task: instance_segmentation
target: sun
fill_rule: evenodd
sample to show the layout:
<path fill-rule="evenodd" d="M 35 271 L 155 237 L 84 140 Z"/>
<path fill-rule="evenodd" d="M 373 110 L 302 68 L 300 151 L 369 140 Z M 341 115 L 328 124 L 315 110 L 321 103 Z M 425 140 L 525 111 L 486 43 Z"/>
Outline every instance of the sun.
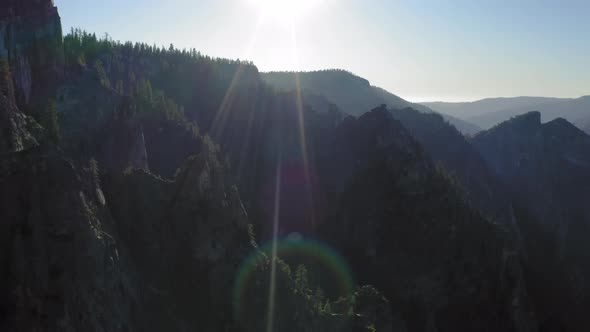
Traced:
<path fill-rule="evenodd" d="M 253 5 L 258 6 L 262 16 L 266 18 L 274 19 L 278 21 L 292 21 L 315 7 L 321 0 L 249 0 Z"/>

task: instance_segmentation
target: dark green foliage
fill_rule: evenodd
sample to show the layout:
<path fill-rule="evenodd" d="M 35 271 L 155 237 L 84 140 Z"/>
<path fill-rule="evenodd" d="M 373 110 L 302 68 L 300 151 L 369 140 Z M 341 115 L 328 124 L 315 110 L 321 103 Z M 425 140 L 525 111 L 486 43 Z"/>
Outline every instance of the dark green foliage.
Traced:
<path fill-rule="evenodd" d="M 125 86 L 127 92 L 135 90 L 142 80 L 150 82 L 157 88 L 185 107 L 196 102 L 195 97 L 200 96 L 205 92 L 211 93 L 208 98 L 223 98 L 226 89 L 230 84 L 238 68 L 243 67 L 252 72 L 257 72 L 251 62 L 246 62 L 215 58 L 202 55 L 194 49 L 189 51 L 153 46 L 142 43 L 133 44 L 129 42 L 125 43 L 114 41 L 107 36 L 101 39 L 80 30 L 73 30 L 64 37 L 65 59 L 67 67 L 85 66 L 89 64 L 96 64 L 100 59 L 100 72 L 98 76 L 106 82 L 122 82 L 114 87 L 119 91 L 121 86 Z"/>
<path fill-rule="evenodd" d="M 110 88 L 110 82 L 108 78 L 104 69 L 104 67 L 101 60 L 96 60 L 94 64 L 94 70 L 96 71 L 97 77 L 100 83 L 103 87 Z"/>
<path fill-rule="evenodd" d="M 45 129 L 45 141 L 59 144 L 59 150 L 47 144 L 22 154 L 25 144 L 10 151 L 0 167 L 2 218 L 0 238 L 2 262 L 12 275 L 0 282 L 0 330 L 5 316 L 18 321 L 72 327 L 67 330 L 112 331 L 266 331 L 296 332 L 425 331 L 536 331 L 536 325 L 527 290 L 538 291 L 555 279 L 560 289 L 535 298 L 545 314 L 554 295 L 565 310 L 571 308 L 559 292 L 566 287 L 572 294 L 585 284 L 575 278 L 579 271 L 587 273 L 589 257 L 584 235 L 590 233 L 580 210 L 568 215 L 581 222 L 570 223 L 565 258 L 581 263 L 563 273 L 570 265 L 562 264 L 550 231 L 538 232 L 526 209 L 512 211 L 532 239 L 523 242 L 531 252 L 526 286 L 518 254 L 504 228 L 486 219 L 472 206 L 459 184 L 488 172 L 463 173 L 460 164 L 471 170 L 483 166 L 461 135 L 438 115 L 406 109 L 392 112 L 384 105 L 356 118 L 341 113 L 335 105 L 359 115 L 379 104 L 408 105 L 406 101 L 370 85 L 368 81 L 344 71 L 263 75 L 279 89 L 265 85 L 252 63 L 206 57 L 194 50 L 123 43 L 75 29 L 63 39 L 65 74 L 61 86 L 41 79 L 40 70 L 59 62 L 60 40 L 40 40 L 33 58 L 33 84 L 42 88 L 31 108 Z M 263 241 L 269 237 L 271 190 L 280 178 L 280 232 L 317 240 L 334 252 L 346 281 L 342 292 L 328 265 L 311 257 L 278 251 L 278 257 L 271 257 L 256 245 L 255 224 Z M 256 262 L 238 300 L 231 295 L 241 266 L 254 252 Z M 0 97 L 14 95 L 8 64 L 0 63 Z M 542 131 L 550 138 L 573 133 L 567 125 L 557 120 Z M 546 280 L 529 277 L 543 273 L 545 265 L 552 269 Z M 370 286 L 355 288 L 354 282 L 376 285 L 388 299 Z M 484 192 L 493 191 L 487 180 L 476 185 Z M 290 90 L 298 83 L 305 89 L 303 96 Z M 550 191 L 561 195 L 571 182 Z M 573 161 L 587 163 L 588 152 Z M 57 87 L 56 101 L 45 102 Z M 587 141 L 587 135 L 576 135 L 580 145 Z M 48 149 L 60 157 L 43 157 Z M 586 296 L 579 308 L 589 307 Z M 48 257 L 46 266 L 36 261 Z M 572 317 L 584 318 L 582 310 Z M 566 178 L 573 183 L 581 177 Z M 549 258 L 551 265 L 539 264 Z"/>
<path fill-rule="evenodd" d="M 10 71 L 9 63 L 4 59 L 0 59 L 0 94 L 4 97 L 10 100 L 10 99 L 14 100 L 14 88 Z"/>
<path fill-rule="evenodd" d="M 274 260 L 276 265 L 276 286 L 274 290 L 274 306 L 271 311 L 273 315 L 272 323 L 273 331 L 290 332 L 307 331 L 330 332 L 357 332 L 366 331 L 371 326 L 377 326 L 381 329 L 387 330 L 391 323 L 388 318 L 390 309 L 388 301 L 372 287 L 358 288 L 355 293 L 346 298 L 331 300 L 325 298 L 320 288 L 313 292 L 307 285 L 308 269 L 301 265 L 293 272 L 290 266 L 279 258 Z M 261 253 L 256 267 L 251 277 L 252 283 L 245 289 L 243 301 L 239 306 L 238 319 L 246 331 L 267 331 L 269 312 L 269 289 L 272 264 L 272 259 Z"/>
<path fill-rule="evenodd" d="M 38 121 L 41 125 L 46 131 L 47 137 L 51 142 L 56 143 L 60 140 L 60 136 L 59 117 L 56 108 L 56 104 L 54 100 L 49 100 L 47 104 L 44 109 L 39 112 L 38 117 Z"/>
<path fill-rule="evenodd" d="M 513 118 L 475 136 L 472 142 L 488 163 L 494 168 L 506 185 L 514 207 L 515 218 L 522 234 L 522 243 L 527 253 L 525 264 L 527 271 L 527 283 L 538 307 L 537 311 L 542 318 L 541 325 L 544 330 L 559 330 L 560 326 L 568 331 L 585 331 L 589 325 L 586 311 L 582 309 L 590 306 L 590 291 L 580 283 L 590 277 L 590 246 L 587 239 L 590 235 L 588 201 L 590 194 L 590 167 L 590 137 L 564 119 L 557 119 L 542 124 L 540 112 L 531 112 Z"/>

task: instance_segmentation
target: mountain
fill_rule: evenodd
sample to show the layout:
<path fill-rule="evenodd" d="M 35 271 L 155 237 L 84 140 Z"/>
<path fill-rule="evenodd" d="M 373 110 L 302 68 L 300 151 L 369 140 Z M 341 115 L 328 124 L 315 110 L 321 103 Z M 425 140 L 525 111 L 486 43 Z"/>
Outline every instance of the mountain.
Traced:
<path fill-rule="evenodd" d="M 350 331 L 587 331 L 587 225 L 588 137 L 563 119 L 541 125 L 539 115 L 531 114 L 468 139 L 441 116 L 424 108 L 415 110 L 402 100 L 344 72 L 328 71 L 326 87 L 301 92 L 269 85 L 253 63 L 208 57 L 196 51 L 117 42 L 78 30 L 61 37 L 61 28 L 46 30 L 60 35 L 47 62 L 39 60 L 33 47 L 25 55 L 17 52 L 23 44 L 44 45 L 44 33 L 22 33 L 23 42 L 7 44 L 8 53 L 0 63 L 0 248 L 0 331 Z M 57 10 L 50 1 L 11 1 L 0 23 L 26 31 L 37 31 L 39 17 L 58 24 Z M 30 91 L 17 77 L 27 72 L 18 63 L 30 63 Z M 370 106 L 375 96 L 401 107 Z M 345 101 L 360 109 L 352 116 L 338 104 Z"/>
<path fill-rule="evenodd" d="M 436 111 L 444 112 L 457 117 L 476 124 L 483 128 L 489 128 L 512 117 L 534 111 L 540 112 L 544 121 L 549 121 L 561 117 L 566 119 L 574 123 L 590 115 L 590 96 L 586 96 L 575 99 L 561 98 L 527 97 L 503 98 L 497 98 L 485 99 L 478 101 L 466 103 L 445 103 L 441 102 L 429 103 L 422 103 Z"/>
<path fill-rule="evenodd" d="M 458 329 L 515 329 L 523 331 L 534 330 L 536 326 L 527 301 L 517 308 L 504 306 L 516 297 L 523 299 L 528 296 L 519 280 L 514 284 L 502 284 L 505 279 L 522 280 L 517 260 L 509 244 L 507 233 L 475 212 L 463 197 L 460 189 L 439 172 L 420 146 L 387 109 L 382 106 L 355 119 L 350 117 L 333 129 L 333 138 L 321 137 L 324 147 L 316 159 L 320 181 L 332 189 L 342 182 L 338 201 L 320 227 L 320 234 L 348 257 L 360 280 L 378 286 L 390 300 L 395 314 L 403 319 L 405 330 L 420 330 L 433 326 L 442 331 Z M 490 271 L 503 271 L 498 275 Z M 469 318 L 462 315 L 470 311 Z M 500 315 L 488 315 L 493 311 Z"/>
<path fill-rule="evenodd" d="M 42 102 L 41 98 L 53 94 L 52 89 L 63 74 L 63 52 L 61 22 L 57 9 L 53 4 L 53 0 L 6 0 L 0 6 L 0 57 L 9 61 L 14 79 L 15 94 L 19 106 L 23 109 L 32 104 Z"/>
<path fill-rule="evenodd" d="M 411 107 L 422 112 L 432 112 L 429 108 L 419 104 L 413 104 L 379 87 L 372 86 L 369 81 L 344 70 L 326 70 L 311 72 L 271 72 L 262 74 L 263 80 L 280 90 L 287 91 L 295 90 L 299 86 L 304 94 L 310 93 L 323 96 L 336 105 L 345 113 L 356 116 L 360 115 L 367 110 L 382 104 L 385 104 L 393 108 L 400 108 Z M 446 120 L 466 135 L 473 135 L 481 129 L 465 121 L 452 116 L 443 115 Z"/>
<path fill-rule="evenodd" d="M 35 136 L 43 144 L 7 152 L 0 168 L 3 233 L 2 276 L 1 329 L 82 330 L 216 330 L 257 331 L 265 328 L 270 285 L 276 282 L 274 326 L 282 331 L 361 331 L 373 326 L 379 330 L 437 328 L 444 331 L 468 326 L 528 330 L 534 326 L 515 251 L 500 228 L 480 216 L 438 170 L 411 135 L 387 110 L 377 109 L 357 119 L 345 115 L 323 97 L 308 95 L 302 103 L 295 92 L 277 92 L 262 81 L 255 66 L 247 63 L 205 57 L 195 52 L 155 49 L 143 44 L 121 44 L 76 31 L 64 37 L 64 74 L 53 94 L 58 123 L 55 140 Z M 277 259 L 266 243 L 274 232 L 280 236 Z M 31 114 L 44 114 L 43 108 L 32 102 Z M 517 309 L 508 305 L 516 295 L 523 302 Z M 453 255 L 457 264 L 444 264 L 443 258 Z M 435 265 L 424 248 L 441 258 Z M 372 220 L 366 228 L 354 220 Z M 274 228 L 274 214 L 280 217 L 279 227 Z M 504 284 L 504 279 L 518 280 L 517 284 Z M 360 285 L 371 283 L 384 291 Z M 438 230 L 424 233 L 424 227 Z"/>
<path fill-rule="evenodd" d="M 558 98 L 534 97 L 513 97 L 511 98 L 488 98 L 471 102 L 423 102 L 422 104 L 436 110 L 461 118 L 471 118 L 481 116 L 490 113 L 517 108 L 534 106 L 546 103 L 556 102 L 562 100 Z"/>
<path fill-rule="evenodd" d="M 340 101 L 334 102 L 334 106 L 350 114 L 361 114 L 354 107 L 365 107 L 377 101 L 389 104 L 393 116 L 403 124 L 428 153 L 430 158 L 442 166 L 451 174 L 456 177 L 468 193 L 470 200 L 487 214 L 501 218 L 505 221 L 509 219 L 509 202 L 505 200 L 496 179 L 479 154 L 455 127 L 448 121 L 448 117 L 434 113 L 419 105 L 407 102 L 382 89 L 371 86 L 368 81 L 344 71 L 324 71 L 305 73 L 262 73 L 263 79 L 276 85 L 278 89 L 284 90 L 293 89 L 295 80 L 298 76 L 302 88 L 303 103 L 312 105 L 315 110 L 329 109 L 328 104 L 332 101 Z M 306 96 L 317 93 L 326 99 L 323 105 L 313 101 L 314 99 Z M 469 131 L 475 133 L 480 129 Z M 410 107 L 418 106 L 418 110 Z"/>
<path fill-rule="evenodd" d="M 567 121 L 560 118 L 542 124 L 540 112 L 531 112 L 511 119 L 475 136 L 472 142 L 498 176 L 508 188 L 515 204 L 517 217 L 523 236 L 527 260 L 525 264 L 529 275 L 528 282 L 538 307 L 538 313 L 547 320 L 544 324 L 569 331 L 582 331 L 588 323 L 584 312 L 574 309 L 590 304 L 590 291 L 584 286 L 590 279 L 590 266 L 588 262 L 589 247 L 587 239 L 590 235 L 590 211 L 586 201 L 590 194 L 590 137 Z M 548 286 L 553 291 L 546 291 Z"/>
<path fill-rule="evenodd" d="M 590 134 L 590 116 L 588 117 L 580 120 L 576 122 L 576 124 L 579 128 L 583 130 L 587 133 Z"/>
<path fill-rule="evenodd" d="M 21 112 L 16 103 L 15 91 L 12 76 L 7 61 L 0 59 L 0 138 L 0 155 L 10 152 L 22 151 L 38 145 L 38 141 L 32 133 L 41 131 L 43 129 L 32 119 Z"/>
<path fill-rule="evenodd" d="M 422 113 L 409 108 L 390 110 L 394 118 L 400 121 L 404 126 L 421 145 L 428 154 L 438 165 L 461 185 L 471 203 L 488 216 L 507 225 L 511 223 L 510 201 L 505 197 L 503 188 L 494 173 L 479 153 L 465 137 L 454 127 L 444 120 L 441 115 L 434 113 Z"/>

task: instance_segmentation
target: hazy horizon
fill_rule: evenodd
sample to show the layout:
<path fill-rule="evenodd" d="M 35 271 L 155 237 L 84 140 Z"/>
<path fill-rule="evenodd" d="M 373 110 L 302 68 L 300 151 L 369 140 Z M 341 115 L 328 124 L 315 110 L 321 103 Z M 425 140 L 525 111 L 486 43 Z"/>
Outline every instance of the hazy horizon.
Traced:
<path fill-rule="evenodd" d="M 581 1 L 553 1 L 483 2 L 457 1 L 447 5 L 433 0 L 405 3 L 377 0 L 369 2 L 357 0 L 306 0 L 295 3 L 283 0 L 203 0 L 195 3 L 187 0 L 173 0 L 166 2 L 130 0 L 124 3 L 113 0 L 102 1 L 99 6 L 87 0 L 54 0 L 60 11 L 65 33 L 74 27 L 101 35 L 106 32 L 115 40 L 143 42 L 160 45 L 174 44 L 177 48 L 195 48 L 204 54 L 216 57 L 251 60 L 261 71 L 316 70 L 335 68 L 348 70 L 401 97 L 414 102 L 465 102 L 488 98 L 518 96 L 538 96 L 574 98 L 590 94 L 590 61 L 586 55 L 590 53 L 590 43 L 584 43 L 590 24 L 585 15 L 590 9 L 590 3 Z"/>

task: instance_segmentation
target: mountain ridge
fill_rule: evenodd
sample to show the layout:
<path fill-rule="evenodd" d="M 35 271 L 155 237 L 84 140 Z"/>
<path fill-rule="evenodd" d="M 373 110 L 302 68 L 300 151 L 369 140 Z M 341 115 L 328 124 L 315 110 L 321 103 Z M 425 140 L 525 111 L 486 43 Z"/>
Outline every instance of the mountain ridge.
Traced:
<path fill-rule="evenodd" d="M 422 112 L 433 112 L 429 107 L 407 101 L 380 87 L 372 86 L 368 80 L 343 69 L 329 69 L 325 70 L 304 72 L 273 72 L 261 73 L 263 80 L 280 90 L 294 90 L 299 86 L 303 92 L 307 91 L 322 95 L 335 104 L 344 112 L 351 115 L 359 116 L 367 110 L 385 104 L 393 108 L 411 107 Z M 454 125 L 462 132 L 467 135 L 473 135 L 481 129 L 458 118 L 444 114 L 442 114 L 448 122 Z"/>
<path fill-rule="evenodd" d="M 38 62 L 35 53 L 7 59 L 11 67 L 27 61 L 30 69 L 31 99 L 18 100 L 12 84 L 17 80 L 6 65 L 0 68 L 0 119 L 26 118 L 32 127 L 0 124 L 0 264 L 0 329 L 10 331 L 215 331 L 248 332 L 271 330 L 284 332 L 451 331 L 539 332 L 564 330 L 578 332 L 588 331 L 590 258 L 587 242 L 590 221 L 585 198 L 590 196 L 590 137 L 560 118 L 543 124 L 539 111 L 518 117 L 468 138 L 438 114 L 408 102 L 345 71 L 324 71 L 318 78 L 303 74 L 303 83 L 320 88 L 296 92 L 292 75 L 283 91 L 268 84 L 253 63 L 207 57 L 194 50 L 162 48 L 140 43 L 122 43 L 77 30 L 63 37 L 58 19 L 51 30 L 62 41 L 45 50 L 63 57 L 63 62 Z M 25 41 L 38 42 L 33 23 L 22 25 Z M 57 68 L 65 74 L 59 77 L 43 75 Z M 355 111 L 357 116 L 347 114 L 338 104 Z M 49 1 L 30 0 L 42 7 Z M 21 44 L 10 43 L 10 53 Z"/>
<path fill-rule="evenodd" d="M 583 96 L 576 98 L 531 97 L 523 96 L 521 97 L 510 97 L 488 98 L 472 102 L 458 103 L 434 102 L 422 103 L 425 105 L 437 110 L 451 114 L 467 121 L 473 122 L 483 128 L 488 129 L 494 125 L 509 119 L 511 117 L 526 113 L 532 111 L 540 111 L 544 121 L 549 121 L 559 117 L 565 118 L 572 122 L 576 123 L 586 118 L 590 117 L 590 96 Z"/>

